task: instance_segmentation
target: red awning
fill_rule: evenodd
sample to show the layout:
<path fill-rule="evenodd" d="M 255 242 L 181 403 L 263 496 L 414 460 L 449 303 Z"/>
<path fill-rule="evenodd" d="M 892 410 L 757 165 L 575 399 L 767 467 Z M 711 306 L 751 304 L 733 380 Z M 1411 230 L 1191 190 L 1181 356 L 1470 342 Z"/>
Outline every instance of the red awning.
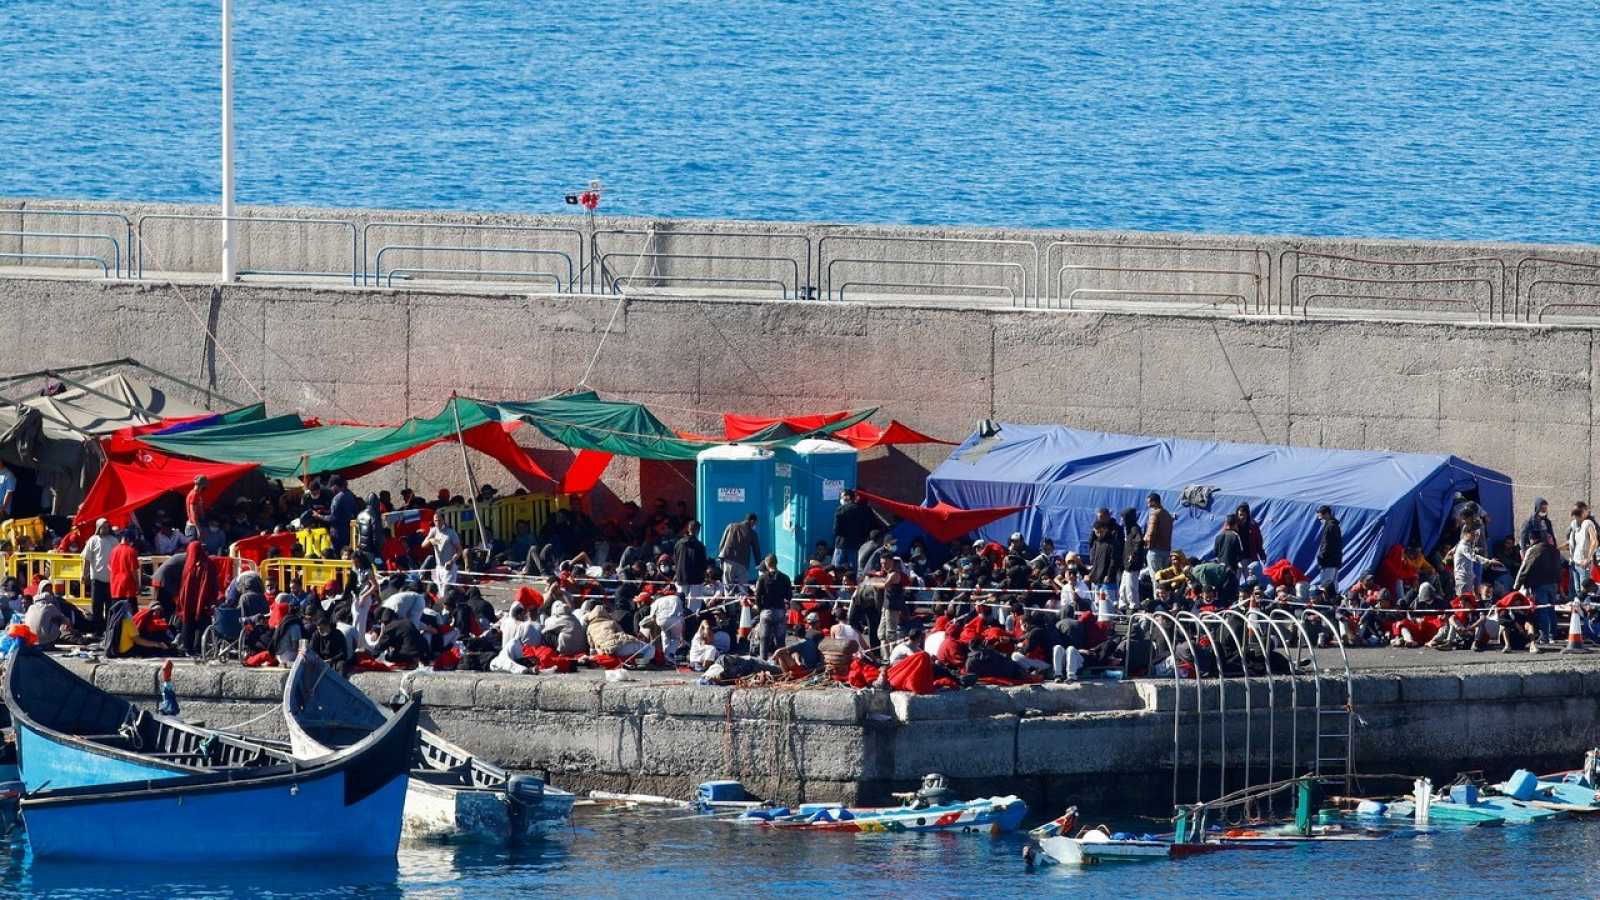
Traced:
<path fill-rule="evenodd" d="M 853 415 L 848 411 L 830 413 L 779 417 L 750 416 L 728 413 L 723 415 L 725 440 L 732 441 L 744 438 L 780 422 L 797 432 L 811 431 Z M 948 444 L 953 443 L 927 436 L 896 421 L 892 421 L 886 429 L 864 422 L 840 430 L 828 436 L 860 449 L 897 444 L 912 444 L 925 443 Z"/>
<path fill-rule="evenodd" d="M 117 527 L 126 526 L 132 513 L 169 492 L 186 492 L 191 489 L 195 476 L 204 475 L 209 480 L 203 496 L 208 506 L 214 503 L 237 479 L 255 468 L 255 464 L 236 464 L 205 462 L 170 456 L 153 450 L 142 448 L 132 453 L 112 453 L 76 513 L 68 539 L 79 538 L 86 539 L 98 518 L 104 517 Z M 113 441 L 103 444 L 109 449 Z"/>
<path fill-rule="evenodd" d="M 877 496 L 858 489 L 857 494 L 864 499 L 918 525 L 940 542 L 949 542 L 961 537 L 978 528 L 1028 508 L 1024 506 L 972 509 L 962 509 L 943 502 L 931 507 L 901 503 Z"/>

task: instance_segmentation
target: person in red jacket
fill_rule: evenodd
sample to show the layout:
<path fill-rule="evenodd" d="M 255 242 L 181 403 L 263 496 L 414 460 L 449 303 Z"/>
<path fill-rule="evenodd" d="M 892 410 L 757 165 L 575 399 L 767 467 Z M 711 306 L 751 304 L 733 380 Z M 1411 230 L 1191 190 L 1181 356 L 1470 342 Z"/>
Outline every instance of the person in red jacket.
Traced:
<path fill-rule="evenodd" d="M 141 585 L 141 576 L 138 552 L 134 545 L 132 531 L 124 529 L 119 536 L 120 541 L 110 554 L 110 591 L 113 602 L 120 600 L 130 601 L 130 609 L 140 593 Z"/>

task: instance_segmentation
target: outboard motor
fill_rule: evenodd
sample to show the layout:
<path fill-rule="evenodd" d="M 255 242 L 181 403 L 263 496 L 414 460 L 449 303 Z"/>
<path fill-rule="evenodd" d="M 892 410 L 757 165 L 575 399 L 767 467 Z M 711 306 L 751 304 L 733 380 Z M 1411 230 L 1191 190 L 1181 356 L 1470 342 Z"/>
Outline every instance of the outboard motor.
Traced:
<path fill-rule="evenodd" d="M 938 773 L 930 773 L 925 775 L 921 786 L 915 794 L 916 805 L 925 807 L 947 805 L 959 802 L 959 798 L 949 786 L 946 777 Z"/>
<path fill-rule="evenodd" d="M 513 774 L 508 777 L 507 784 L 507 792 L 509 796 L 519 803 L 532 806 L 536 806 L 542 802 L 545 789 L 545 783 L 542 779 L 535 776 L 522 774 Z"/>

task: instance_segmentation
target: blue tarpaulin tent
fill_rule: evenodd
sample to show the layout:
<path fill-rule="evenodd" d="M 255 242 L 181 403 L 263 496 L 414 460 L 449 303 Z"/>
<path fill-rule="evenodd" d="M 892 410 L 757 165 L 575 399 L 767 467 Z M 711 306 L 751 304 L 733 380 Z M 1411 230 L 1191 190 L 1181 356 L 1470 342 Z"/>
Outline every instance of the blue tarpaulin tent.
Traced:
<path fill-rule="evenodd" d="M 1105 506 L 1117 516 L 1131 506 L 1145 521 L 1147 493 L 1157 491 L 1175 520 L 1173 547 L 1207 557 L 1224 518 L 1242 502 L 1249 504 L 1263 532 L 1269 563 L 1285 557 L 1313 577 L 1320 526 L 1315 517 L 1319 505 L 1330 505 L 1341 524 L 1345 545 L 1341 588 L 1377 566 L 1392 544 L 1416 542 L 1430 549 L 1444 531 L 1458 493 L 1478 501 L 1490 517 L 1490 540 L 1498 541 L 1513 529 L 1512 488 L 1506 476 L 1452 456 L 1257 445 L 1112 434 L 1054 426 L 1001 424 L 996 432 L 976 432 L 927 478 L 927 499 L 969 508 L 1028 504 L 1030 508 L 983 528 L 980 535 L 1003 542 L 1011 532 L 1021 532 L 1031 545 L 1048 536 L 1062 553 L 1075 547 L 1086 552 L 1095 510 Z M 1207 510 L 1180 505 L 1182 491 L 1193 484 L 1217 489 Z"/>

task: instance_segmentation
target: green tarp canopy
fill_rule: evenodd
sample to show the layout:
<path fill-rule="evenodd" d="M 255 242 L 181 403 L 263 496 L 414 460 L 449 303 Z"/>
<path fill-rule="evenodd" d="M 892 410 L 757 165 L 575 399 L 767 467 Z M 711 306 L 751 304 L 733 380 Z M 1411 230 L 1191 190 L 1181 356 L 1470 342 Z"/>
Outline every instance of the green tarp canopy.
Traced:
<path fill-rule="evenodd" d="M 492 404 L 504 422 L 514 419 L 531 425 L 555 442 L 574 449 L 599 451 L 650 460 L 694 460 L 702 450 L 728 442 L 722 440 L 684 437 L 665 425 L 642 404 L 602 400 L 594 392 L 583 392 L 526 402 L 505 402 Z M 799 432 L 778 423 L 736 442 L 768 447 L 786 445 L 808 437 L 823 436 L 859 423 L 876 412 L 876 407 L 854 413 L 841 420 L 811 431 Z"/>
<path fill-rule="evenodd" d="M 410 419 L 393 426 L 313 423 L 294 415 L 282 415 L 249 422 L 198 428 L 175 434 L 142 437 L 145 444 L 169 454 L 218 462 L 258 464 L 266 477 L 285 478 L 336 472 L 359 474 L 405 458 L 437 442 L 456 438 L 457 426 L 464 432 L 494 421 L 504 426 L 527 423 L 555 442 L 571 448 L 656 460 L 693 460 L 701 450 L 727 442 L 680 436 L 641 404 L 603 400 L 591 391 L 522 402 L 496 403 L 465 398 L 452 398 L 436 416 Z M 877 411 L 872 407 L 813 431 L 798 432 L 779 423 L 737 442 L 765 447 L 784 446 L 808 437 L 824 436 L 861 422 Z"/>

